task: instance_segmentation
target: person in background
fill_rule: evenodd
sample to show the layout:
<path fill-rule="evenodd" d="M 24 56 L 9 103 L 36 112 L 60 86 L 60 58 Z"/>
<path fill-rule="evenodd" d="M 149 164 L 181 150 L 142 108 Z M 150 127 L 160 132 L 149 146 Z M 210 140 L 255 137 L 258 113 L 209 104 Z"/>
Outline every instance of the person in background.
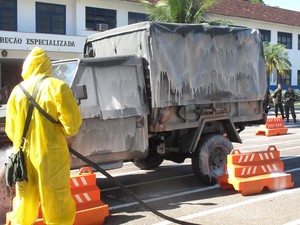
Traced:
<path fill-rule="evenodd" d="M 0 89 L 0 104 L 6 104 L 9 96 L 9 87 L 6 85 L 5 85 L 1 88 Z"/>
<path fill-rule="evenodd" d="M 278 114 L 278 110 L 279 108 L 282 118 L 286 118 L 284 117 L 284 113 L 282 101 L 282 90 L 281 83 L 280 85 L 279 83 L 277 88 L 272 95 L 273 100 L 274 98 L 275 111 L 275 115 L 277 118 Z"/>
<path fill-rule="evenodd" d="M 296 99 L 296 97 L 295 93 L 292 88 L 292 86 L 289 86 L 287 91 L 285 93 L 285 110 L 287 122 L 289 122 L 289 112 L 290 110 L 294 121 L 295 124 L 296 122 L 296 116 L 294 107 L 294 103 Z"/>
<path fill-rule="evenodd" d="M 264 99 L 263 106 L 265 111 L 265 115 L 268 115 L 268 113 L 270 109 L 270 101 L 271 97 L 269 89 L 267 87 Z"/>
<path fill-rule="evenodd" d="M 28 181 L 17 182 L 16 187 L 16 195 L 13 200 L 13 211 L 8 214 L 12 225 L 32 225 L 36 221 L 38 214 L 39 203 L 40 204 L 45 224 L 60 225 L 73 225 L 76 211 L 75 203 L 71 194 L 70 185 L 70 160 L 66 136 L 71 136 L 76 134 L 81 124 L 81 118 L 79 109 L 69 86 L 62 81 L 52 77 L 52 65 L 50 60 L 46 53 L 42 49 L 35 47 L 29 54 L 23 63 L 22 74 L 23 80 L 22 85 L 31 95 L 37 82 L 43 77 L 48 76 L 41 84 L 36 101 L 51 117 L 60 123 L 53 123 L 44 116 L 35 108 L 33 112 L 25 143 L 25 157 L 28 177 Z M 6 131 L 7 135 L 13 142 L 13 147 L 14 153 L 18 151 L 21 140 L 29 105 L 29 101 L 20 88 L 16 85 L 9 98 L 7 107 L 6 126 Z"/>

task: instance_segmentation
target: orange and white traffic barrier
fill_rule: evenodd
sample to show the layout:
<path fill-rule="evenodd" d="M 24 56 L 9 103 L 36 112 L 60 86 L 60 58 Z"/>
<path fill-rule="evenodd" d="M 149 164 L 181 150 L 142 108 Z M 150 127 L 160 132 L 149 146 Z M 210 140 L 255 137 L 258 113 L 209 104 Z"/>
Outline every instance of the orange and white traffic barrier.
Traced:
<path fill-rule="evenodd" d="M 96 176 L 91 170 L 89 167 L 85 167 L 80 169 L 79 174 L 71 177 L 70 180 L 71 191 L 75 202 L 77 206 L 80 206 L 91 202 L 100 200 L 100 198 L 101 198 L 99 189 L 96 184 Z M 84 172 L 88 172 L 89 173 L 84 173 Z"/>
<path fill-rule="evenodd" d="M 265 188 L 267 188 L 271 191 L 295 187 L 294 184 L 291 180 L 291 175 L 283 172 L 284 170 L 284 165 L 280 158 L 280 154 L 275 146 L 269 146 L 268 150 L 259 152 L 242 153 L 237 149 L 232 150 L 231 154 L 227 156 L 227 164 L 224 169 L 225 173 L 224 175 L 218 178 L 218 183 L 224 190 L 233 188 L 238 191 L 243 195 L 247 195 L 259 193 Z"/>
<path fill-rule="evenodd" d="M 288 128 L 285 127 L 283 120 L 281 116 L 277 117 L 268 117 L 265 125 L 260 125 L 256 132 L 256 135 L 260 135 L 263 134 L 267 136 L 272 136 L 285 134 L 288 132 Z"/>
<path fill-rule="evenodd" d="M 76 213 L 75 218 L 74 225 L 100 225 L 104 223 L 105 218 L 109 216 L 109 212 L 108 205 L 104 204 L 101 200 L 100 191 L 96 184 L 96 176 L 89 167 L 85 167 L 80 169 L 78 175 L 71 176 L 70 181 L 71 192 L 74 200 L 76 204 Z M 38 219 L 33 225 L 44 225 L 43 219 L 42 219 L 41 212 Z"/>

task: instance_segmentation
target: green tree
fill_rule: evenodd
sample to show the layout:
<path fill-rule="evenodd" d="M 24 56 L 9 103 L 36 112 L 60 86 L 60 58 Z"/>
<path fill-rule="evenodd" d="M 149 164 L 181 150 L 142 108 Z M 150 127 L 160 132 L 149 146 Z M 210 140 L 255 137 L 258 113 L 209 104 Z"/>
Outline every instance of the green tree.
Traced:
<path fill-rule="evenodd" d="M 257 4 L 265 4 L 263 0 L 248 0 L 249 2 Z"/>
<path fill-rule="evenodd" d="M 266 72 L 267 76 L 271 74 L 276 68 L 277 70 L 279 75 L 285 75 L 287 71 L 290 71 L 291 67 L 291 63 L 289 59 L 288 53 L 285 46 L 281 44 L 272 44 L 268 42 L 264 42 L 264 55 L 266 66 Z"/>
<path fill-rule="evenodd" d="M 156 21 L 174 23 L 199 23 L 208 20 L 207 14 L 207 10 L 216 4 L 220 0 L 201 0 L 203 1 L 195 0 L 160 0 L 156 3 L 152 3 L 145 0 L 141 0 L 141 3 L 146 7 L 146 11 L 148 15 L 148 18 L 152 21 Z"/>

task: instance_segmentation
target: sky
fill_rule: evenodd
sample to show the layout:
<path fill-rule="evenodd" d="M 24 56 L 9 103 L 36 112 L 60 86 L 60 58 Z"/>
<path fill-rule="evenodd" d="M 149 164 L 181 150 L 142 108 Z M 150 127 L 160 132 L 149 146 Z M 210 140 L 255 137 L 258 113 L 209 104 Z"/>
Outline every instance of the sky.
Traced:
<path fill-rule="evenodd" d="M 266 5 L 273 6 L 277 6 L 281 8 L 290 9 L 290 10 L 299 11 L 300 13 L 300 0 L 264 0 L 264 2 Z"/>

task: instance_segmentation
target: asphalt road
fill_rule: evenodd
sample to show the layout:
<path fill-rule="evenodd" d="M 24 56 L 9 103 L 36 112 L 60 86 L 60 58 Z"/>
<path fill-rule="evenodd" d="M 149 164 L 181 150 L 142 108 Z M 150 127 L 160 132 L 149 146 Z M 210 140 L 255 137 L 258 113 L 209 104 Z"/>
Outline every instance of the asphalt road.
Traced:
<path fill-rule="evenodd" d="M 234 144 L 234 147 L 239 149 L 243 152 L 260 151 L 265 151 L 271 145 L 275 145 L 280 152 L 281 159 L 284 163 L 286 172 L 292 174 L 292 179 L 296 186 L 292 189 L 273 192 L 266 190 L 258 194 L 249 196 L 243 196 L 233 189 L 224 191 L 218 185 L 212 186 L 207 186 L 197 180 L 194 176 L 191 167 L 190 160 L 186 160 L 183 164 L 178 164 L 166 161 L 156 170 L 145 171 L 140 170 L 131 163 L 126 163 L 123 168 L 110 171 L 109 172 L 120 181 L 154 208 L 167 215 L 185 221 L 197 224 L 214 225 L 250 224 L 261 225 L 292 225 L 300 224 L 300 121 L 296 124 L 290 122 L 286 127 L 288 127 L 288 134 L 274 137 L 256 136 L 255 133 L 257 127 L 247 127 L 241 134 L 243 144 Z M 158 217 L 144 209 L 119 189 L 113 185 L 110 181 L 97 173 L 97 183 L 101 190 L 101 199 L 110 206 L 110 216 L 106 219 L 104 224 L 115 225 L 123 224 L 138 225 L 154 225 L 173 224 Z"/>

